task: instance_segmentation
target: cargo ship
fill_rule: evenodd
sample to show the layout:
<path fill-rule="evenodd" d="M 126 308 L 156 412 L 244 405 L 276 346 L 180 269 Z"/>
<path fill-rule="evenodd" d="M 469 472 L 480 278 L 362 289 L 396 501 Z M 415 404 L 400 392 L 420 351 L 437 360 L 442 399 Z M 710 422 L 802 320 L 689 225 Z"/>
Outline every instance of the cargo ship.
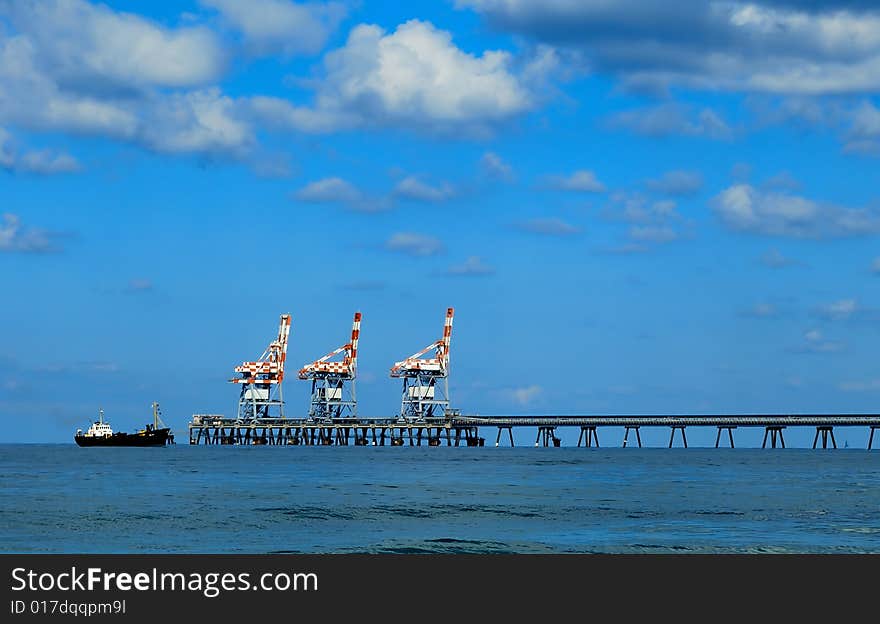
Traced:
<path fill-rule="evenodd" d="M 161 422 L 158 403 L 152 403 L 153 410 L 153 423 L 134 433 L 114 432 L 108 423 L 104 419 L 103 409 L 99 409 L 99 419 L 91 424 L 89 428 L 85 433 L 79 428 L 73 438 L 79 447 L 133 447 L 162 446 L 175 443 L 170 429 Z"/>

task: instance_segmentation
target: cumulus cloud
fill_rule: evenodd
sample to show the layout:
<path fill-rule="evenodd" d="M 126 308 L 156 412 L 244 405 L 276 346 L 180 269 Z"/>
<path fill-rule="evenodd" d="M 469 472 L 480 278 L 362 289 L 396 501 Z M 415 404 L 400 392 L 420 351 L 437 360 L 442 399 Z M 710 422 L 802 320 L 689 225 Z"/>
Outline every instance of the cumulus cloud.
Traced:
<path fill-rule="evenodd" d="M 440 254 L 444 251 L 444 247 L 441 241 L 433 237 L 416 233 L 408 232 L 399 232 L 391 235 L 388 240 L 384 243 L 384 248 L 387 250 L 404 254 L 416 257 L 426 257 Z"/>
<path fill-rule="evenodd" d="M 57 243 L 58 234 L 43 229 L 22 227 L 19 216 L 9 213 L 4 213 L 0 222 L 0 252 L 48 253 L 61 250 Z"/>
<path fill-rule="evenodd" d="M 484 174 L 490 178 L 510 182 L 515 178 L 512 166 L 507 163 L 496 153 L 490 151 L 484 153 L 480 160 L 480 166 Z"/>
<path fill-rule="evenodd" d="M 811 329 L 804 334 L 802 343 L 791 349 L 793 352 L 802 353 L 833 353 L 842 351 L 845 348 L 843 343 L 826 339 L 820 331 L 815 329 Z"/>
<path fill-rule="evenodd" d="M 469 256 L 463 263 L 450 266 L 446 272 L 447 275 L 456 276 L 472 276 L 489 275 L 494 274 L 495 269 L 486 263 L 483 259 L 478 256 Z"/>
<path fill-rule="evenodd" d="M 563 237 L 575 235 L 581 233 L 581 228 L 571 224 L 559 218 L 536 218 L 515 224 L 516 228 L 522 231 L 538 234 L 552 236 Z"/>
<path fill-rule="evenodd" d="M 375 25 L 361 24 L 352 29 L 344 46 L 325 54 L 322 74 L 314 83 L 316 92 L 313 106 L 300 108 L 278 98 L 262 98 L 253 102 L 257 113 L 274 113 L 276 123 L 305 132 L 322 132 L 358 126 L 390 126 L 437 132 L 487 134 L 497 125 L 532 109 L 536 104 L 536 99 L 524 83 L 513 71 L 513 59 L 507 51 L 489 50 L 477 55 L 465 52 L 453 43 L 451 34 L 425 21 L 410 20 L 389 33 Z"/>
<path fill-rule="evenodd" d="M 551 189 L 578 192 L 600 193 L 606 190 L 605 185 L 599 180 L 594 172 L 589 170 L 578 170 L 567 176 L 553 175 L 544 177 L 543 186 Z"/>
<path fill-rule="evenodd" d="M 702 174 L 696 171 L 672 170 L 664 173 L 661 177 L 647 180 L 645 184 L 648 190 L 658 193 L 675 196 L 682 196 L 695 195 L 701 191 L 703 184 L 703 179 Z"/>
<path fill-rule="evenodd" d="M 362 196 L 361 192 L 349 182 L 339 177 L 329 177 L 312 182 L 295 192 L 295 197 L 301 201 L 315 203 L 337 203 L 356 202 L 361 200 Z"/>
<path fill-rule="evenodd" d="M 180 88 L 202 85 L 218 79 L 225 67 L 225 58 L 222 46 L 214 33 L 203 26 L 169 28 L 135 14 L 115 11 L 102 4 L 92 4 L 83 0 L 17 0 L 0 4 L 0 15 L 5 16 L 22 37 L 20 43 L 30 48 L 38 65 L 64 85 L 69 85 L 78 91 L 95 93 L 155 86 Z"/>
<path fill-rule="evenodd" d="M 851 318 L 858 309 L 858 305 L 855 299 L 844 299 L 821 306 L 818 310 L 818 314 L 824 318 L 831 320 L 845 320 Z"/>
<path fill-rule="evenodd" d="M 734 137 L 734 131 L 718 113 L 708 107 L 696 111 L 685 105 L 677 103 L 665 103 L 655 106 L 619 112 L 607 117 L 607 124 L 610 128 L 627 130 L 639 135 L 659 138 L 673 136 L 691 136 L 719 140 L 728 140 Z"/>
<path fill-rule="evenodd" d="M 685 237 L 692 224 L 683 218 L 678 211 L 676 202 L 669 199 L 656 200 L 638 192 L 619 191 L 612 194 L 601 213 L 605 219 L 623 222 L 629 224 L 627 235 L 631 245 L 623 248 L 630 251 L 645 251 L 644 243 L 668 243 Z"/>
<path fill-rule="evenodd" d="M 256 142 L 252 126 L 242 115 L 235 100 L 222 94 L 216 87 L 156 98 L 144 111 L 135 133 L 135 138 L 149 148 L 162 153 L 187 153 L 220 154 L 242 157 L 253 148 Z"/>
<path fill-rule="evenodd" d="M 880 83 L 880 14 L 876 4 L 864 2 L 805 2 L 774 0 L 733 1 L 725 0 L 621 0 L 614 2 L 599 0 L 570 1 L 566 0 L 457 0 L 457 6 L 472 8 L 486 16 L 493 26 L 548 45 L 580 50 L 594 69 L 620 77 L 625 83 L 641 88 L 664 89 L 675 84 L 698 88 L 777 93 L 815 94 L 875 91 Z"/>
<path fill-rule="evenodd" d="M 51 0 L 43 2 L 0 3 L 0 16 L 5 16 L 12 30 L 0 30 L 0 123 L 41 131 L 61 131 L 106 137 L 130 142 L 160 153 L 183 153 L 240 158 L 249 153 L 255 144 L 254 132 L 240 102 L 223 94 L 215 87 L 201 86 L 219 78 L 225 65 L 221 48 L 212 32 L 202 27 L 167 28 L 135 15 L 77 0 Z M 72 166 L 68 159 L 44 162 L 39 165 L 57 168 Z"/>
<path fill-rule="evenodd" d="M 845 152 L 876 156 L 880 156 L 880 111 L 871 102 L 863 102 L 860 107 L 856 109 L 852 116 L 851 125 L 846 133 L 844 149 Z"/>
<path fill-rule="evenodd" d="M 81 166 L 76 159 L 65 153 L 56 153 L 50 150 L 24 151 L 18 148 L 9 133 L 4 129 L 0 127 L 0 168 L 13 173 L 18 173 L 46 175 L 75 172 L 80 170 Z"/>
<path fill-rule="evenodd" d="M 347 180 L 337 177 L 329 177 L 314 181 L 293 193 L 293 198 L 302 202 L 315 203 L 340 204 L 351 210 L 366 213 L 376 213 L 392 208 L 393 202 L 386 196 L 380 196 L 367 193 L 356 187 Z"/>
<path fill-rule="evenodd" d="M 734 230 L 755 234 L 773 236 L 817 239 L 866 235 L 880 233 L 880 213 L 872 208 L 855 209 L 815 201 L 804 197 L 782 192 L 763 191 L 746 184 L 737 184 L 726 189 L 713 199 L 713 209 L 725 225 Z"/>
<path fill-rule="evenodd" d="M 298 3 L 285 0 L 199 0 L 202 5 L 218 10 L 227 24 L 241 33 L 245 45 L 252 54 L 259 55 L 280 54 L 286 56 L 319 52 L 346 14 L 346 7 L 339 2 L 321 3 Z"/>
<path fill-rule="evenodd" d="M 439 186 L 433 186 L 423 182 L 414 176 L 408 176 L 397 183 L 392 193 L 394 197 L 406 200 L 428 202 L 438 202 L 450 199 L 455 195 L 454 190 L 449 184 L 445 183 Z"/>
<path fill-rule="evenodd" d="M 814 310 L 814 314 L 820 318 L 830 321 L 848 321 L 874 323 L 880 321 L 880 309 L 863 306 L 855 299 L 843 299 L 819 306 Z"/>

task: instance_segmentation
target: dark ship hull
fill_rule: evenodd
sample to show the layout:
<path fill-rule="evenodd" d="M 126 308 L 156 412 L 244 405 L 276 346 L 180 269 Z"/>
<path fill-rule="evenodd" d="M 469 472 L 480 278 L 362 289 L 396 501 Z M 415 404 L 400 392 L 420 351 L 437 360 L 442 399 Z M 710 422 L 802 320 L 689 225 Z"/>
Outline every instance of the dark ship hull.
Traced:
<path fill-rule="evenodd" d="M 131 434 L 122 432 L 113 434 L 105 437 L 96 437 L 81 435 L 76 435 L 74 439 L 77 444 L 81 447 L 136 447 L 163 446 L 168 443 L 170 428 L 152 429 Z"/>

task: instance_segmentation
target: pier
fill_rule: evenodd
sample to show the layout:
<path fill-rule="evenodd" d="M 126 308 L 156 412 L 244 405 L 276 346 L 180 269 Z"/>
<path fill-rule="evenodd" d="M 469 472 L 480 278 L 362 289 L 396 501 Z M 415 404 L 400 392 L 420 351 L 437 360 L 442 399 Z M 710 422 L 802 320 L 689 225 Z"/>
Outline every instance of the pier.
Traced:
<path fill-rule="evenodd" d="M 454 308 L 446 309 L 441 337 L 390 367 L 390 377 L 401 381 L 400 410 L 396 416 L 381 418 L 359 417 L 355 386 L 362 313 L 354 312 L 349 341 L 326 355 L 303 366 L 298 372 L 299 379 L 311 382 L 310 402 L 306 417 L 286 417 L 282 392 L 289 333 L 292 325 L 291 314 L 281 314 L 277 334 L 257 359 L 244 361 L 233 369 L 237 376 L 228 381 L 239 386 L 238 414 L 233 419 L 217 414 L 194 414 L 189 425 L 190 445 L 353 446 L 485 446 L 480 429 L 497 429 L 495 448 L 504 440 L 515 447 L 514 429 L 530 428 L 537 431 L 533 446 L 560 447 L 562 439 L 558 434 L 560 428 L 579 428 L 578 447 L 598 448 L 600 444 L 599 428 L 623 427 L 622 447 L 642 446 L 641 428 L 669 428 L 669 447 L 688 447 L 687 428 L 716 427 L 715 449 L 725 437 L 730 448 L 735 448 L 734 432 L 740 428 L 764 428 L 762 448 L 785 448 L 785 429 L 792 427 L 816 427 L 812 447 L 837 448 L 834 427 L 862 427 L 868 431 L 867 449 L 871 451 L 876 429 L 880 428 L 880 414 L 782 414 L 540 415 L 528 416 L 463 414 L 452 406 L 449 394 L 449 367 Z"/>
<path fill-rule="evenodd" d="M 515 447 L 514 429 L 537 429 L 534 446 L 560 447 L 559 428 L 579 428 L 578 447 L 599 447 L 599 428 L 624 427 L 621 447 L 642 447 L 640 429 L 646 427 L 669 428 L 669 446 L 688 447 L 686 430 L 690 427 L 718 428 L 714 448 L 719 448 L 724 437 L 731 448 L 735 448 L 734 433 L 738 428 L 764 428 L 762 448 L 785 448 L 784 431 L 792 427 L 816 428 L 812 448 L 837 448 L 834 427 L 861 427 L 867 431 L 866 449 L 872 450 L 875 430 L 880 429 L 880 414 L 783 414 L 713 415 L 577 415 L 501 416 L 453 415 L 418 419 L 382 418 L 342 418 L 317 420 L 308 418 L 271 418 L 244 420 L 208 414 L 194 415 L 189 427 L 189 444 L 344 446 L 484 446 L 485 438 L 480 436 L 480 429 L 497 429 L 494 446 L 499 447 L 502 441 Z"/>

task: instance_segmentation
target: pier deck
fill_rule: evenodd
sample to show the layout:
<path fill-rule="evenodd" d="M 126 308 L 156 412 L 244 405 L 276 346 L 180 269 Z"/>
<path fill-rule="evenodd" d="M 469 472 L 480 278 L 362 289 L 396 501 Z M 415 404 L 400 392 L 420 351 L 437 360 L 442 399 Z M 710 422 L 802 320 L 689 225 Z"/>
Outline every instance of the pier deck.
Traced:
<path fill-rule="evenodd" d="M 785 446 L 783 430 L 788 427 L 816 427 L 816 435 L 812 444 L 815 449 L 821 436 L 822 448 L 836 447 L 833 427 L 866 427 L 869 431 L 867 448 L 871 450 L 875 431 L 880 428 L 880 414 L 787 414 L 617 415 L 583 415 L 489 416 L 456 414 L 448 417 L 403 421 L 396 418 L 343 418 L 319 421 L 302 418 L 276 418 L 245 421 L 211 415 L 195 415 L 189 426 L 189 444 L 350 445 L 366 445 L 459 446 L 463 441 L 466 446 L 483 446 L 485 439 L 479 436 L 479 428 L 497 428 L 496 447 L 500 444 L 502 432 L 506 432 L 510 445 L 514 445 L 513 428 L 538 428 L 535 445 L 560 446 L 555 430 L 560 427 L 580 427 L 578 446 L 599 446 L 598 427 L 624 427 L 623 447 L 628 445 L 630 432 L 634 432 L 638 446 L 642 446 L 639 428 L 644 427 L 670 427 L 669 447 L 673 446 L 678 431 L 683 446 L 687 446 L 686 427 L 717 427 L 716 449 L 725 431 L 730 447 L 734 446 L 733 431 L 740 427 L 764 427 L 765 433 L 762 446 L 767 447 L 768 438 L 772 447 Z"/>

